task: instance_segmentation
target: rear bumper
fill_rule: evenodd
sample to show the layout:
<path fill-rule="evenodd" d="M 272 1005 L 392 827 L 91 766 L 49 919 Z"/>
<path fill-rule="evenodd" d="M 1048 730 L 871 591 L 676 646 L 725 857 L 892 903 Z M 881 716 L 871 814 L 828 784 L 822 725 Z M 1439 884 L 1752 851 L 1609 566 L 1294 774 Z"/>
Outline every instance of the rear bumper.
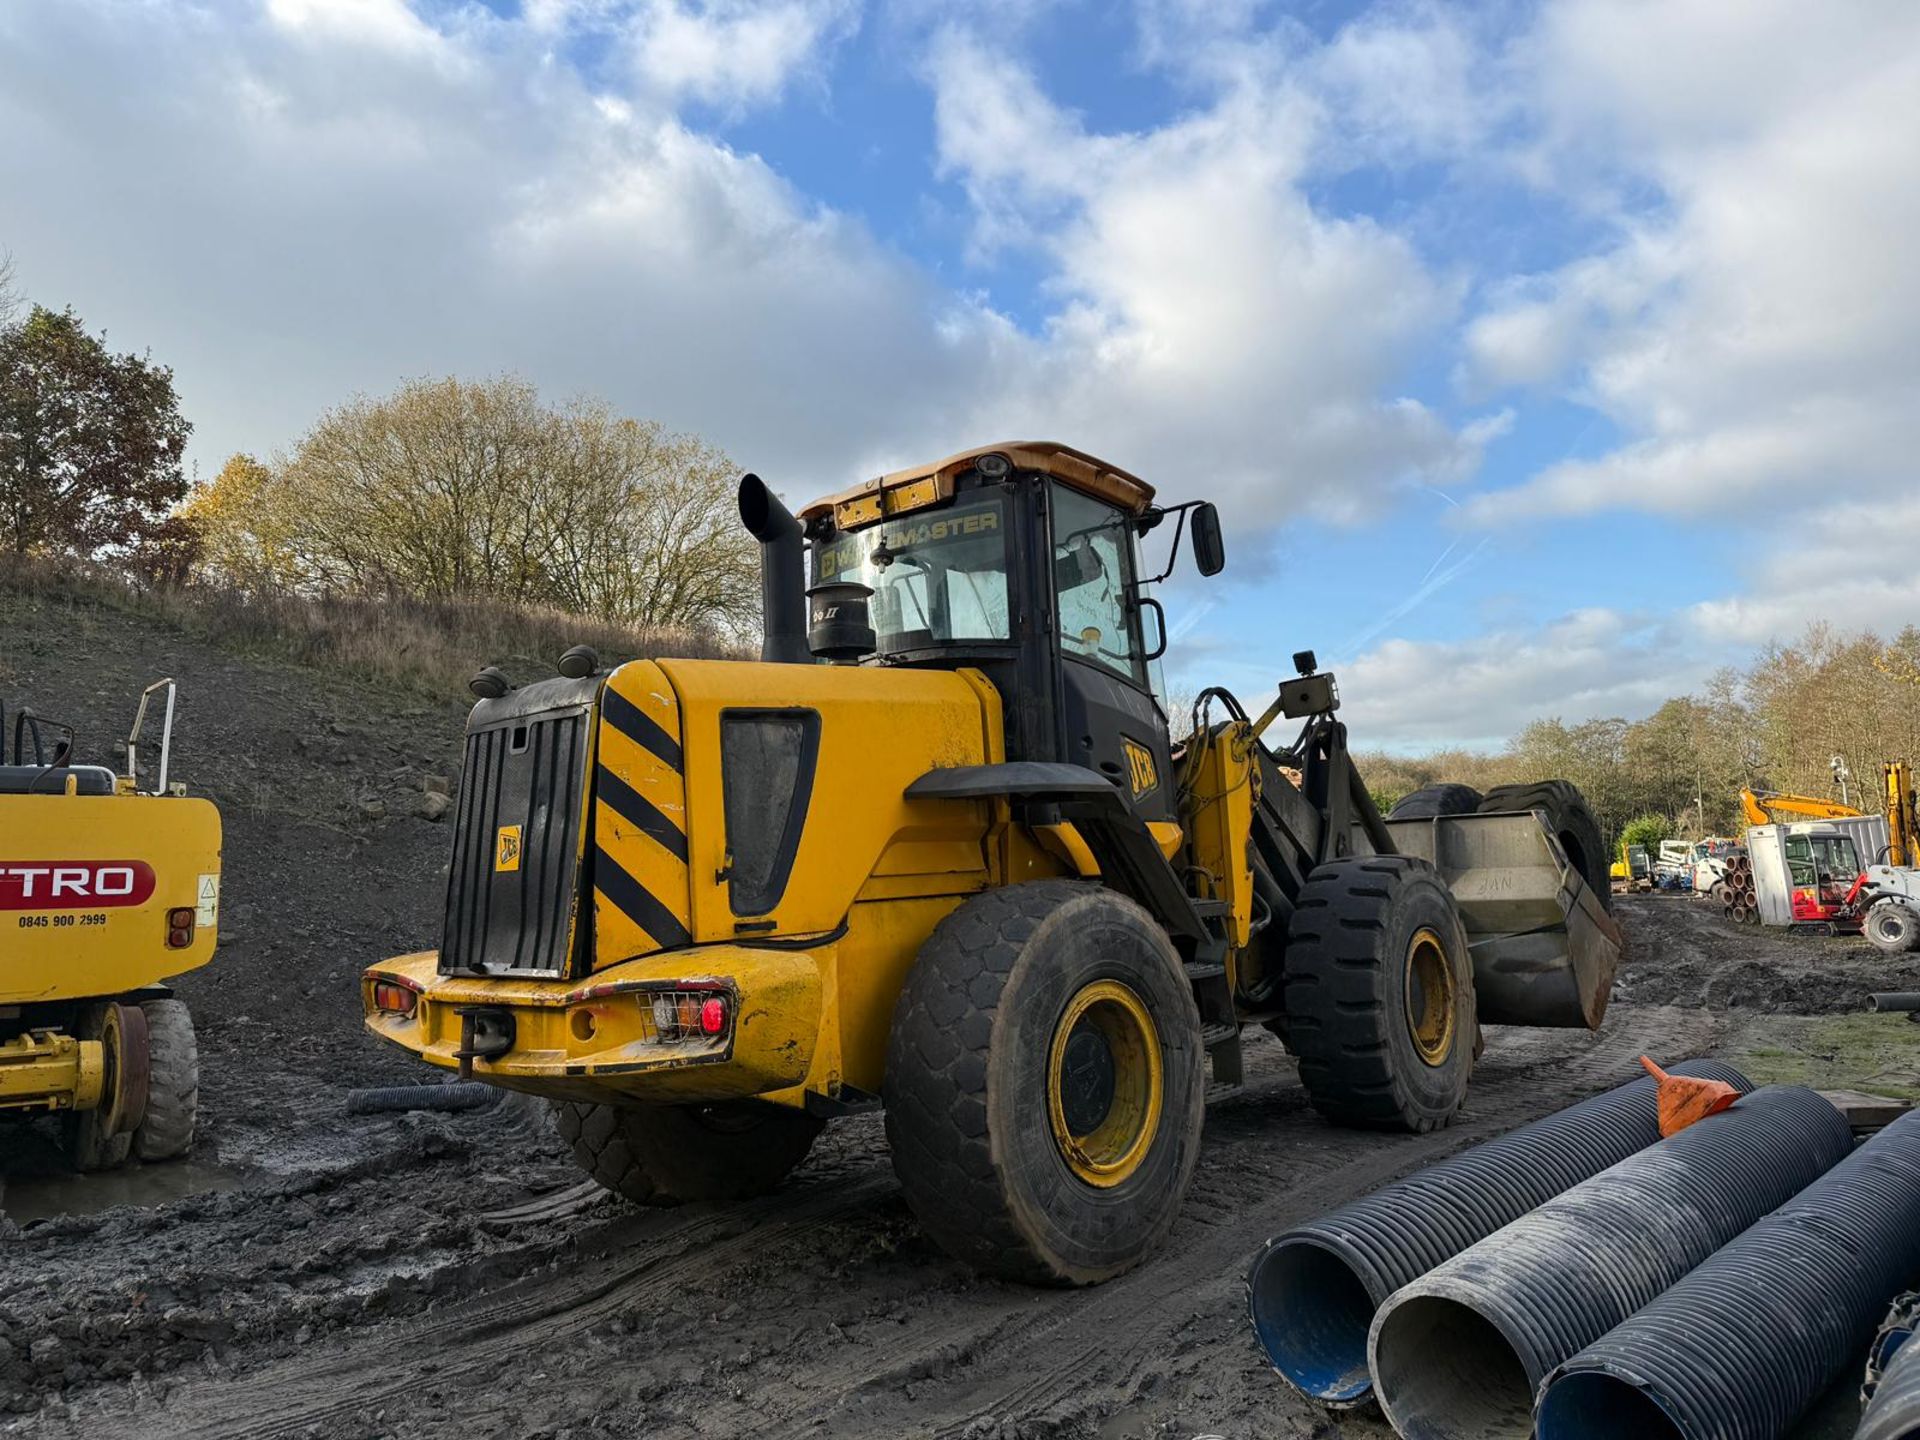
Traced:
<path fill-rule="evenodd" d="M 436 1066 L 459 1069 L 465 1007 L 479 1007 L 511 1017 L 512 1041 L 503 1054 L 472 1060 L 472 1078 L 552 1098 L 599 1102 L 691 1103 L 762 1095 L 799 1086 L 812 1065 L 820 1028 L 823 986 L 820 963 L 810 952 L 716 945 L 652 955 L 605 968 L 578 982 L 440 975 L 434 951 L 405 956 L 370 967 L 362 977 L 363 1012 L 369 1030 Z M 654 1001 L 664 993 L 690 993 L 724 998 L 728 1024 L 721 1035 L 663 1038 L 654 1021 Z M 377 1008 L 373 993 L 380 982 L 402 985 L 416 997 L 411 1015 Z"/>
<path fill-rule="evenodd" d="M 0 1042 L 0 1112 L 86 1110 L 97 1108 L 103 1099 L 105 1073 L 104 1048 L 99 1040 L 84 1041 L 55 1030 L 35 1030 Z"/>

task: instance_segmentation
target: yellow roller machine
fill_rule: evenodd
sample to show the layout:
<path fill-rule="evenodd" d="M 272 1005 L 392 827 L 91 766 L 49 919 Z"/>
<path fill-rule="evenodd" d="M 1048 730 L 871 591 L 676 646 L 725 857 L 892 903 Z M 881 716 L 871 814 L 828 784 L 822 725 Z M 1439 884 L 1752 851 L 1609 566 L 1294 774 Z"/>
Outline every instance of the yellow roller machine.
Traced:
<path fill-rule="evenodd" d="M 1224 690 L 1209 689 L 1175 735 L 1156 695 L 1165 621 L 1150 588 L 1169 571 L 1185 531 L 1204 575 L 1224 564 L 1219 521 L 1209 504 L 1162 506 L 1136 476 L 1062 444 L 1016 441 L 885 476 L 791 514 L 755 476 L 741 481 L 742 522 L 762 543 L 766 641 L 759 662 L 648 659 L 603 673 L 590 651 L 568 652 L 559 676 L 514 689 L 492 668 L 475 677 L 441 949 L 373 965 L 362 984 L 370 1029 L 430 1063 L 554 1100 L 578 1161 L 606 1186 L 643 1203 L 744 1196 L 779 1182 L 830 1118 L 884 1107 L 894 1163 L 919 1219 L 941 1244 L 984 1269 L 1026 1280 L 1082 1283 L 1117 1273 L 1146 1255 L 1174 1222 L 1197 1155 L 1203 1104 L 1240 1088 L 1242 1027 L 1262 1024 L 1286 1037 L 1314 1105 L 1336 1122 L 1419 1130 L 1447 1122 L 1462 1104 L 1483 1021 L 1594 1026 L 1604 1011 L 1617 953 L 1600 832 L 1572 787 L 1553 783 L 1482 796 L 1456 785 L 1381 817 L 1351 767 L 1334 684 L 1306 652 L 1257 719 Z M 1166 564 L 1143 565 L 1143 536 Z"/>
<path fill-rule="evenodd" d="M 13 716 L 11 750 L 0 743 L 0 1145 L 7 1125 L 48 1113 L 59 1116 L 74 1167 L 88 1171 L 179 1156 L 192 1146 L 197 1098 L 197 1052 L 190 1014 L 163 981 L 206 964 L 214 954 L 219 900 L 221 825 L 213 804 L 188 796 L 168 777 L 175 685 L 161 680 L 141 696 L 123 771 L 73 761 L 71 730 L 22 709 Z M 165 705 L 157 766 L 150 780 L 139 772 L 141 737 L 150 701 Z M 5 711 L 0 707 L 0 742 L 6 738 Z"/>

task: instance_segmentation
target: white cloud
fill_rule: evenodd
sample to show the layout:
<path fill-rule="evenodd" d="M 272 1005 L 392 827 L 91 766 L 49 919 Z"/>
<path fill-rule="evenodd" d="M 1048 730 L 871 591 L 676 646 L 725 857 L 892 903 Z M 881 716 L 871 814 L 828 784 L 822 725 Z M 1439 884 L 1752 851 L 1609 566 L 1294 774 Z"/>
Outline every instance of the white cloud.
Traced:
<path fill-rule="evenodd" d="M 1572 723 L 1598 716 L 1645 714 L 1695 683 L 1701 675 L 1691 656 L 1672 648 L 1663 624 L 1603 607 L 1574 612 L 1535 629 L 1505 629 L 1445 642 L 1388 641 L 1341 668 L 1342 715 L 1367 747 L 1413 749 L 1460 745 L 1494 749 L 1534 719 L 1556 716 Z"/>
<path fill-rule="evenodd" d="M 639 85 L 622 94 L 594 88 L 554 55 L 551 30 L 451 10 L 435 47 L 375 46 L 350 28 L 291 30 L 252 8 L 75 3 L 0 12 L 0 193 L 38 197 L 0 221 L 30 295 L 76 306 L 88 322 L 174 366 L 185 409 L 198 428 L 191 454 L 207 474 L 233 449 L 272 450 L 293 441 L 327 405 L 425 373 L 522 371 L 556 394 L 592 389 L 632 412 L 703 432 L 795 493 L 843 483 L 873 450 L 943 453 L 961 440 L 938 422 L 945 404 L 983 372 L 994 318 L 945 292 L 851 221 L 798 193 L 763 162 L 691 130 Z M 632 17 L 584 4 L 543 16 L 543 25 L 591 27 Z"/>
<path fill-rule="evenodd" d="M 1500 287 L 1464 336 L 1470 379 L 1493 385 L 1564 383 L 1622 432 L 1619 447 L 1596 461 L 1550 467 L 1516 492 L 1480 498 L 1475 514 L 1489 522 L 1619 507 L 1703 514 L 1728 501 L 1913 483 L 1920 436 L 1920 271 L 1911 262 L 1912 237 L 1920 228 L 1920 161 L 1913 96 L 1920 93 L 1920 7 L 1725 5 L 1713 0 L 1565 0 L 1548 8 L 1536 32 L 1517 50 L 1532 72 L 1545 175 L 1570 190 L 1586 189 L 1618 217 L 1620 240 L 1553 273 Z M 1636 187 L 1657 186 L 1658 203 L 1622 201 Z"/>
<path fill-rule="evenodd" d="M 266 0 L 265 11 L 271 21 L 286 31 L 322 42 L 338 42 L 414 55 L 444 55 L 445 47 L 442 36 L 418 17 L 404 0 Z"/>
<path fill-rule="evenodd" d="M 1073 434 L 1155 476 L 1220 497 L 1237 523 L 1263 529 L 1298 507 L 1346 521 L 1379 514 L 1395 485 L 1471 474 L 1485 433 L 1460 434 L 1419 401 L 1392 393 L 1410 354 L 1448 320 L 1455 299 L 1402 238 L 1365 219 L 1332 218 L 1313 209 L 1301 186 L 1320 134 L 1315 100 L 1286 80 L 1234 81 L 1205 107 L 1144 133 L 1098 134 L 1055 103 L 1013 57 L 949 32 L 930 60 L 941 162 L 968 189 L 982 248 L 1028 247 L 1043 260 L 1056 305 L 1043 333 L 1008 339 L 981 414 L 998 418 L 989 428 Z"/>
<path fill-rule="evenodd" d="M 808 67 L 829 42 L 850 28 L 858 17 L 856 0 L 661 0 L 643 5 L 629 23 L 628 38 L 636 70 L 646 85 L 666 95 L 729 104 L 764 101 L 778 96 L 795 73 Z"/>
<path fill-rule="evenodd" d="M 1920 491 L 1879 499 L 1827 505 L 1754 550 L 1739 592 L 1669 610 L 1634 613 L 1603 607 L 1574 611 L 1536 626 L 1509 626 L 1450 641 L 1389 641 L 1340 667 L 1345 716 L 1367 745 L 1413 750 L 1463 744 L 1494 749 L 1535 719 L 1554 716 L 1571 723 L 1598 717 L 1641 718 L 1674 696 L 1696 692 L 1723 665 L 1745 663 L 1761 646 L 1791 642 L 1817 621 L 1844 633 L 1872 631 L 1886 636 L 1920 619 L 1920 572 L 1906 546 L 1883 539 L 1920 533 Z"/>
<path fill-rule="evenodd" d="M 1189 115 L 1140 135 L 1092 133 L 1006 57 L 950 38 L 929 63 L 942 165 L 967 188 L 981 245 L 1030 246 L 1044 268 L 1042 318 L 1018 328 L 987 298 L 950 286 L 679 114 L 689 100 L 734 110 L 775 100 L 818 69 L 859 20 L 848 0 L 539 0 L 518 16 L 390 0 L 234 0 L 127 7 L 79 0 L 0 16 L 0 192 L 41 197 L 5 221 L 33 293 L 78 304 L 85 318 L 175 365 L 204 471 L 233 449 L 285 446 L 329 403 L 424 373 L 520 370 L 556 393 L 590 388 L 632 411 L 705 433 L 797 494 L 986 437 L 1056 435 L 1111 454 L 1175 493 L 1216 493 L 1242 528 L 1269 528 L 1301 508 L 1350 520 L 1380 513 L 1396 485 L 1465 479 L 1499 419 L 1456 428 L 1397 387 L 1411 354 L 1450 321 L 1458 293 L 1387 227 L 1316 212 L 1301 187 L 1312 148 L 1325 139 L 1320 102 L 1297 84 L 1250 64 Z M 1038 0 L 1006 0 L 985 10 L 1005 34 L 1031 18 Z M 590 77 L 568 57 L 597 53 Z"/>

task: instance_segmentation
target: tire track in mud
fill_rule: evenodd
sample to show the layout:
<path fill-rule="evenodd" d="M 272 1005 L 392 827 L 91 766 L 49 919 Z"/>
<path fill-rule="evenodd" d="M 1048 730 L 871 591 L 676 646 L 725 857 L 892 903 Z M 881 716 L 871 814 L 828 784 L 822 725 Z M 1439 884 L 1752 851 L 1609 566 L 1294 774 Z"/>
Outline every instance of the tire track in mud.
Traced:
<path fill-rule="evenodd" d="M 1512 1040 L 1490 1056 L 1486 1110 L 1426 1136 L 1379 1136 L 1327 1129 L 1316 1119 L 1305 1119 L 1316 1142 L 1334 1137 L 1348 1158 L 1265 1200 L 1233 1207 L 1227 1220 L 1198 1229 L 1183 1223 L 1169 1248 L 1148 1265 L 1093 1290 L 1056 1292 L 1040 1313 L 993 1329 L 988 1355 L 976 1347 L 965 1378 L 927 1384 L 903 1414 L 893 1410 L 864 1417 L 854 1429 L 836 1425 L 830 1433 L 842 1435 L 962 1437 L 1012 1419 L 1017 1425 L 1070 1406 L 1083 1411 L 1125 1405 L 1153 1352 L 1170 1350 L 1181 1316 L 1226 1316 L 1219 1338 L 1170 1354 L 1178 1371 L 1225 1375 L 1258 1360 L 1243 1319 L 1242 1279 L 1247 1262 L 1264 1239 L 1290 1224 L 1584 1095 L 1631 1078 L 1642 1050 L 1696 1053 L 1711 1042 L 1712 1025 L 1697 1011 L 1628 1012 L 1583 1053 L 1569 1056 L 1558 1037 L 1540 1032 L 1508 1032 Z M 1284 1144 L 1296 1117 L 1268 1127 L 1250 1112 L 1288 1087 L 1278 1084 L 1237 1098 L 1209 1119 L 1233 1128 L 1228 1146 Z M 1003 1356 L 1018 1377 L 989 1400 L 980 1399 L 978 1379 Z M 775 1434 L 824 1416 L 816 1411 L 739 1433 Z M 1560 1070 L 1550 1090 L 1529 1089 L 1528 1078 L 1548 1066 Z M 955 1335 L 924 1337 L 916 1348 L 926 1354 L 955 1346 Z M 1265 1404 L 1278 1407 L 1292 1397 L 1275 1382 Z M 1228 1173 L 1203 1176 L 1209 1185 L 1236 1180 L 1227 1166 Z M 1034 1354 L 1060 1357 L 1036 1368 L 1027 1361 Z M 895 1355 L 890 1372 L 909 1368 Z"/>
<path fill-rule="evenodd" d="M 530 1352 L 601 1324 L 623 1309 L 701 1275 L 728 1269 L 728 1253 L 715 1245 L 751 1233 L 754 1252 L 732 1252 L 738 1264 L 765 1245 L 791 1244 L 867 1206 L 891 1189 L 891 1177 L 794 1189 L 770 1201 L 737 1205 L 686 1218 L 660 1232 L 646 1233 L 646 1215 L 612 1223 L 557 1273 L 530 1277 L 483 1298 L 459 1304 L 424 1323 L 400 1323 L 356 1336 L 311 1359 L 263 1367 L 235 1380 L 200 1384 L 161 1407 L 132 1415 L 89 1415 L 88 1436 L 193 1436 L 197 1440 L 304 1435 L 329 1422 L 364 1416 L 429 1379 L 440 1382 L 510 1365 Z M 569 1214 L 570 1191 L 523 1207 Z"/>
<path fill-rule="evenodd" d="M 1422 1137 L 1333 1130 L 1314 1117 L 1278 1044 L 1255 1047 L 1253 1088 L 1211 1113 L 1202 1166 L 1172 1244 L 1148 1266 L 1091 1291 L 1035 1291 L 974 1280 L 932 1254 L 898 1208 L 898 1190 L 881 1150 L 862 1150 L 764 1200 L 690 1215 L 630 1214 L 583 1229 L 572 1252 L 530 1258 L 544 1269 L 484 1296 L 326 1340 L 306 1355 L 182 1387 L 161 1406 L 85 1417 L 87 1435 L 235 1437 L 351 1433 L 484 1433 L 492 1402 L 553 1406 L 552 1419 L 566 1417 L 565 1382 L 527 1363 L 563 1353 L 637 1309 L 663 1312 L 651 1329 L 607 1351 L 647 1357 L 642 1367 L 594 1370 L 595 1383 L 634 1390 L 643 1378 L 713 1357 L 724 1342 L 706 1321 L 679 1328 L 662 1303 L 690 1292 L 745 1300 L 762 1293 L 780 1317 L 753 1336 L 760 1363 L 731 1385 L 703 1387 L 697 1407 L 667 1427 L 675 1435 L 956 1436 L 994 1432 L 1011 1417 L 1018 1433 L 1092 1435 L 1113 1414 L 1200 1393 L 1220 1397 L 1212 1428 L 1260 1413 L 1262 1433 L 1283 1432 L 1289 1399 L 1261 1364 L 1244 1327 L 1241 1279 L 1247 1259 L 1270 1233 L 1439 1157 L 1625 1078 L 1643 1048 L 1672 1059 L 1710 1044 L 1713 1021 L 1701 1011 L 1625 1010 L 1598 1036 L 1495 1031 L 1468 1114 L 1456 1126 Z M 551 1225 L 599 1202 L 597 1192 L 578 1185 L 476 1217 L 483 1226 Z M 812 1236 L 855 1219 L 843 1249 L 870 1252 L 836 1268 Z M 882 1334 L 833 1337 L 835 1318 L 865 1304 Z M 881 1263 L 870 1258 L 906 1233 L 914 1250 Z M 454 1392 L 442 1402 L 421 1394 L 427 1385 Z M 1183 1422 L 1200 1405 L 1182 1398 Z"/>

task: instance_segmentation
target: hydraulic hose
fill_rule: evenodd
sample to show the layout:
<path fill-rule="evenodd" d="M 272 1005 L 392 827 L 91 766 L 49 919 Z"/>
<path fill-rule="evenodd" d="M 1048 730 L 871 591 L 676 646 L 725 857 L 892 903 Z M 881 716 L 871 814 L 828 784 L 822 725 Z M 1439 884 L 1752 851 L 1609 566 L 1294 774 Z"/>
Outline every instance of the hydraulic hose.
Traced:
<path fill-rule="evenodd" d="M 1380 1406 L 1404 1440 L 1525 1439 L 1533 1434 L 1534 1397 L 1549 1371 L 1647 1305 L 1730 1240 L 1842 1160 L 1851 1148 L 1851 1129 L 1838 1110 L 1810 1088 L 1767 1087 L 1608 1168 L 1513 1222 L 1390 1297 L 1373 1320 L 1370 1365 Z"/>
<path fill-rule="evenodd" d="M 498 1102 L 503 1092 L 492 1086 L 477 1082 L 456 1082 L 442 1084 L 426 1084 L 356 1089 L 349 1092 L 346 1113 L 353 1115 L 423 1111 L 457 1112 L 485 1108 Z"/>
<path fill-rule="evenodd" d="M 1558 1366 L 1549 1377 L 1537 1414 L 1540 1440 L 1705 1440 L 1776 1440 L 1866 1351 L 1891 1297 L 1920 1276 L 1920 1113 L 1907 1113 L 1820 1179 L 1759 1221 L 1638 1313 Z M 1920 1364 L 1891 1367 L 1868 1414 L 1904 1415 L 1903 1426 L 1877 1418 L 1860 1436 L 1920 1435 Z"/>
<path fill-rule="evenodd" d="M 1655 1081 L 1646 1075 L 1433 1165 L 1270 1240 L 1250 1268 L 1247 1284 L 1251 1319 L 1257 1339 L 1279 1375 L 1296 1389 L 1333 1409 L 1368 1400 L 1373 1384 L 1367 1368 L 1367 1336 L 1375 1311 L 1390 1294 L 1546 1201 L 1659 1140 Z M 1741 1073 L 1714 1060 L 1698 1060 L 1674 1066 L 1671 1074 L 1725 1081 L 1746 1092 L 1754 1087 Z"/>

